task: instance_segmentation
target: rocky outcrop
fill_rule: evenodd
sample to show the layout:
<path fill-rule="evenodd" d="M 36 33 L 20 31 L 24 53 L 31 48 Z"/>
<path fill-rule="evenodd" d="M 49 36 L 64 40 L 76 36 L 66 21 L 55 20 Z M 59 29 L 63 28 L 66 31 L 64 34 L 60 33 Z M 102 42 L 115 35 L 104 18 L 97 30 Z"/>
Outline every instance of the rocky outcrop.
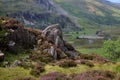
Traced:
<path fill-rule="evenodd" d="M 2 7 L 1 12 L 2 13 L 8 17 L 12 17 L 18 19 L 18 20 L 23 22 L 25 25 L 30 26 L 33 28 L 37 28 L 36 27 L 40 29 L 43 29 L 52 24 L 58 23 L 62 26 L 61 27 L 66 29 L 66 28 L 70 30 L 75 29 L 79 27 L 81 27 L 75 23 L 77 22 L 73 20 L 75 19 L 73 18 L 71 18 L 70 15 L 53 0 L 18 0 L 20 1 L 16 0 L 15 0 L 11 2 L 16 5 L 13 6 L 20 6 L 18 7 L 14 7 L 10 5 L 12 5 L 10 0 L 0 0 L 4 3 L 0 5 Z M 5 4 L 8 3 L 9 7 L 7 5 L 4 9 L 4 5 L 3 4 Z M 6 9 L 9 9 L 10 7 L 10 11 L 9 12 L 5 12 L 7 11 Z M 5 9 L 5 11 L 3 10 Z M 15 11 L 16 10 L 18 11 Z"/>
<path fill-rule="evenodd" d="M 0 26 L 0 32 L 1 34 L 4 33 L 2 34 L 4 35 L 0 35 L 0 39 L 2 42 L 0 42 L 0 49 L 8 50 L 9 51 L 13 53 L 16 53 L 20 51 L 22 49 L 20 48 L 29 49 L 34 48 L 35 50 L 39 49 L 40 51 L 44 53 L 48 53 L 52 55 L 54 59 L 56 59 L 60 58 L 63 54 L 69 56 L 73 58 L 76 58 L 78 54 L 76 50 L 69 44 L 63 40 L 62 30 L 60 25 L 58 24 L 56 24 L 49 26 L 43 30 L 44 31 L 28 28 L 23 28 L 25 27 L 16 20 L 12 18 L 8 19 L 2 19 Z M 3 41 L 4 42 L 5 42 L 4 45 L 3 45 Z M 40 45 L 40 50 L 39 48 Z"/>
<path fill-rule="evenodd" d="M 3 19 L 1 24 L 0 25 L 1 25 L 0 28 L 1 28 L 0 32 L 3 33 L 1 32 L 5 31 L 1 39 L 3 38 L 5 40 L 2 40 L 3 42 L 6 41 L 5 42 L 4 46 L 1 42 L 0 48 L 4 48 L 5 50 L 5 48 L 10 51 L 14 53 L 16 53 L 22 48 L 26 48 L 24 49 L 30 48 L 28 49 L 33 48 L 34 48 L 34 44 L 35 45 L 37 41 L 36 36 L 41 33 L 40 32 L 39 30 L 35 30 L 27 28 L 24 28 L 24 26 L 16 20 L 12 18 L 8 19 Z"/>
<path fill-rule="evenodd" d="M 58 57 L 56 56 L 58 53 L 58 51 L 54 48 L 56 47 L 57 48 L 61 49 L 59 50 L 63 52 L 68 56 L 75 58 L 77 58 L 78 54 L 77 52 L 70 44 L 66 43 L 63 39 L 62 32 L 61 28 L 59 24 L 55 24 L 55 25 L 48 26 L 45 30 L 42 31 L 42 35 L 40 35 L 46 38 L 48 42 L 52 44 L 51 47 L 51 50 L 50 48 L 51 52 L 50 53 L 52 54 L 54 58 Z M 53 47 L 52 48 L 53 44 L 55 47 Z"/>
<path fill-rule="evenodd" d="M 58 14 L 62 14 L 67 15 L 67 12 L 56 4 L 53 0 L 36 0 L 36 4 L 37 4 L 44 10 L 50 11 Z"/>

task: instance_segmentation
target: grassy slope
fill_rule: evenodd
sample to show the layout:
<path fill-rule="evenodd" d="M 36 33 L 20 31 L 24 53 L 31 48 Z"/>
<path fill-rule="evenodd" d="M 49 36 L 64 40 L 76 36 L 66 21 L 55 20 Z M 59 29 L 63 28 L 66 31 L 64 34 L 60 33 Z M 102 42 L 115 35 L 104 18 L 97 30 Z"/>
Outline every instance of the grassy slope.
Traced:
<path fill-rule="evenodd" d="M 118 64 L 105 64 L 103 65 L 99 64 L 95 64 L 95 67 L 91 68 L 87 66 L 83 65 L 78 65 L 77 67 L 73 68 L 63 68 L 56 66 L 54 66 L 46 65 L 46 72 L 44 73 L 42 73 L 42 75 L 52 71 L 56 71 L 65 73 L 70 74 L 72 72 L 80 73 L 84 72 L 88 70 L 108 70 L 113 71 L 118 73 L 116 74 L 120 74 L 120 63 L 116 63 Z M 20 67 L 17 67 L 13 68 L 0 68 L 0 80 L 13 80 L 17 78 L 22 78 L 27 76 L 30 77 L 30 76 L 33 77 L 33 76 L 29 74 L 29 71 L 31 70 L 24 69 Z M 80 12 L 76 12 L 77 11 L 76 9 L 80 9 L 82 8 L 76 7 L 78 8 L 74 8 L 75 10 L 76 13 L 77 14 L 75 14 L 73 9 L 71 7 L 68 6 L 72 6 L 70 4 L 65 3 L 63 4 L 67 4 L 68 7 L 72 9 L 72 10 L 70 11 L 73 16 L 74 15 L 75 15 L 78 14 L 77 16 L 80 18 L 78 18 L 80 22 L 83 26 L 90 26 L 95 24 L 99 25 L 96 23 L 94 23 L 94 21 L 90 22 L 94 24 L 90 24 L 87 22 L 91 19 L 90 18 L 84 17 L 83 14 Z M 96 52 L 96 54 L 99 50 L 99 53 L 97 53 L 101 55 L 102 50 L 98 49 L 82 49 L 81 47 L 77 47 L 78 50 L 83 53 L 92 53 Z M 76 37 L 77 36 L 81 34 L 83 34 L 83 32 L 81 32 L 78 34 L 76 34 L 75 32 L 73 33 L 68 34 L 71 36 L 72 35 L 69 40 L 72 42 L 70 43 L 75 43 L 73 42 Z M 96 30 L 94 28 L 91 30 L 86 30 L 87 34 L 94 34 Z M 66 2 L 72 1 L 70 2 L 71 4 L 73 0 L 60 0 L 60 2 L 58 2 L 62 7 L 63 2 L 62 4 L 61 2 L 64 1 L 68 1 Z M 98 16 L 104 16 L 103 12 L 101 13 L 102 12 L 97 13 L 100 15 Z M 15 59 L 19 59 L 18 56 L 13 56 L 17 58 Z M 118 13 L 114 13 L 118 16 L 119 12 L 118 10 Z M 13 61 L 12 58 L 7 59 Z M 111 30 L 106 30 L 109 32 L 111 32 Z M 78 0 L 78 2 L 81 1 L 83 0 Z M 9 5 L 9 6 L 11 5 L 7 4 L 5 5 Z M 83 6 L 85 7 L 84 4 Z M 66 10 L 68 9 L 67 7 Z M 81 11 L 83 10 L 78 10 Z M 12 55 L 7 55 L 10 56 Z M 37 79 L 39 80 L 38 77 Z M 24 4 L 23 2 L 22 4 Z M 71 12 L 71 11 L 73 11 L 73 12 Z M 81 13 L 82 15 L 80 15 Z M 89 15 L 91 15 L 90 13 Z M 109 69 L 108 67 L 109 65 Z M 74 7 L 74 4 L 73 6 Z M 16 10 L 17 12 L 17 9 Z"/>
<path fill-rule="evenodd" d="M 39 13 L 42 11 L 43 12 L 40 8 L 41 7 L 37 7 L 39 6 L 37 5 L 32 1 L 34 0 L 12 0 L 10 1 L 4 2 L 0 1 L 0 13 L 1 11 L 0 15 L 2 16 L 7 14 L 8 12 L 8 14 L 11 13 L 15 13 L 21 11 L 28 11 L 32 12 Z M 4 5 L 3 6 L 3 4 L 4 4 Z"/>
<path fill-rule="evenodd" d="M 102 3 L 97 0 L 55 0 L 57 3 L 67 11 L 73 15 L 73 16 L 78 17 L 78 19 L 81 25 L 85 27 L 85 26 L 89 27 L 87 26 L 94 27 L 92 26 L 96 27 L 94 26 L 100 27 L 98 26 L 114 25 L 114 26 L 118 24 L 119 24 L 120 20 L 120 9 L 119 9 L 115 7 L 110 5 L 109 3 L 107 4 Z"/>
<path fill-rule="evenodd" d="M 110 64 L 95 64 L 94 68 L 93 66 L 92 68 L 84 65 L 78 65 L 77 67 L 69 68 L 62 68 L 58 66 L 54 66 L 46 65 L 45 69 L 47 70 L 45 72 L 41 74 L 41 76 L 50 72 L 61 72 L 69 75 L 70 74 L 74 72 L 75 73 L 82 73 L 87 71 L 96 70 L 104 70 L 102 71 L 106 70 L 116 72 L 119 76 L 120 74 L 120 63 L 115 63 L 117 64 L 108 63 Z M 33 77 L 29 72 L 30 72 L 30 69 L 24 69 L 20 67 L 16 67 L 12 68 L 0 68 L 0 80 L 13 80 L 17 78 L 17 79 L 25 77 L 31 77 L 35 78 L 37 80 L 39 80 L 40 77 L 36 77 L 38 78 Z M 109 65 L 109 69 L 108 67 Z"/>
<path fill-rule="evenodd" d="M 30 70 L 24 69 L 20 67 L 14 67 L 12 68 L 0 68 L 0 80 L 13 80 L 25 77 L 31 77 L 31 75 L 29 73 Z M 33 76 L 32 75 L 32 77 L 33 77 Z"/>
<path fill-rule="evenodd" d="M 98 26 L 96 27 L 102 26 L 106 26 L 106 24 L 109 25 L 116 25 L 120 23 L 120 9 L 116 8 L 118 7 L 111 6 L 111 4 L 110 3 L 106 4 L 101 2 L 97 0 L 73 0 L 75 1 L 71 0 L 53 0 L 57 3 L 69 13 L 74 16 L 77 17 L 78 20 L 80 24 L 84 27 L 93 27 Z M 11 0 L 7 2 L 4 2 L 0 1 L 0 15 L 3 16 L 7 14 L 5 13 L 15 13 L 21 11 L 28 11 L 36 13 L 39 13 L 44 12 L 44 11 L 40 9 L 40 7 L 33 2 L 35 0 L 18 0 L 20 1 L 15 0 Z"/>

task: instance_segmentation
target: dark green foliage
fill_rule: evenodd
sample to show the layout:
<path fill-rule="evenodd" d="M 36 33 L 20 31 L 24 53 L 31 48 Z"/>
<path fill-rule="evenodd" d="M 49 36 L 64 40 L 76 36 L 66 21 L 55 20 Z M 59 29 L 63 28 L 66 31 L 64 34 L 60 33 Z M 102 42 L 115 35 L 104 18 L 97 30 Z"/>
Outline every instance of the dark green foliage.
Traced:
<path fill-rule="evenodd" d="M 60 62 L 59 66 L 62 67 L 67 68 L 72 67 L 76 67 L 78 65 L 72 60 L 66 60 L 61 62 Z"/>
<path fill-rule="evenodd" d="M 7 32 L 4 28 L 3 30 L 0 26 L 0 47 L 4 47 L 5 46 L 7 42 L 6 37 L 8 33 Z"/>

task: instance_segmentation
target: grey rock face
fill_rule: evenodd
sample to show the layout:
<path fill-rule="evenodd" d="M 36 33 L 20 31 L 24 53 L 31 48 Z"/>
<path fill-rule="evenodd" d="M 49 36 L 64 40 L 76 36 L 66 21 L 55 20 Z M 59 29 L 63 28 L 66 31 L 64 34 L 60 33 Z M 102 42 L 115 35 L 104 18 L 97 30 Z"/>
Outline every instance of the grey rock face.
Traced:
<path fill-rule="evenodd" d="M 53 46 L 51 46 L 50 51 L 50 52 L 54 59 L 57 59 L 57 52 Z"/>
<path fill-rule="evenodd" d="M 46 10 L 49 11 L 54 12 L 58 14 L 62 14 L 67 15 L 67 12 L 56 4 L 53 0 L 36 0 L 36 2 L 41 8 Z"/>
<path fill-rule="evenodd" d="M 29 48 L 34 47 L 32 46 L 36 43 L 36 39 L 35 35 L 31 33 L 23 28 L 17 28 L 19 29 L 15 29 L 14 32 L 11 32 L 10 30 L 8 37 L 7 35 L 8 40 L 9 44 L 8 42 L 8 47 L 19 45 L 17 46 L 23 46 L 25 48 Z"/>
<path fill-rule="evenodd" d="M 76 58 L 78 54 L 78 53 L 71 45 L 67 43 L 63 40 L 62 31 L 62 30 L 59 24 L 53 24 L 55 25 L 48 26 L 44 31 L 43 29 L 42 36 L 48 39 L 47 40 L 47 41 L 52 44 L 54 45 L 67 55 L 71 57 Z M 57 54 L 57 50 L 55 50 L 55 49 L 52 45 L 51 48 L 51 52 L 50 52 L 53 57 L 56 58 L 58 53 Z"/>

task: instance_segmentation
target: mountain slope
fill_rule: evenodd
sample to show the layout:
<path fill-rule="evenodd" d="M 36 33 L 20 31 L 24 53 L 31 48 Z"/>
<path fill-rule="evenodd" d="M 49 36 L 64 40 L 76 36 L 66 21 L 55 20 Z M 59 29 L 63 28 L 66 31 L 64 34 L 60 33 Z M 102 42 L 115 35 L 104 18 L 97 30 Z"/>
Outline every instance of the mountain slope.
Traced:
<path fill-rule="evenodd" d="M 3 16 L 15 17 L 16 18 L 20 21 L 25 23 L 27 25 L 31 26 L 35 26 L 37 28 L 42 28 L 42 29 L 47 26 L 51 24 L 59 23 L 64 29 L 64 27 L 69 29 L 77 27 L 79 27 L 79 25 L 78 25 L 69 17 L 67 16 L 69 16 L 65 10 L 64 10 L 51 0 L 18 0 L 20 1 L 16 0 L 0 0 L 0 15 Z"/>
<path fill-rule="evenodd" d="M 67 11 L 69 12 L 67 13 L 70 13 L 74 16 L 78 17 L 78 19 L 81 25 L 84 26 L 99 26 L 108 25 L 106 26 L 113 25 L 119 25 L 120 23 L 120 8 L 114 4 L 104 0 L 55 0 L 57 3 Z"/>
<path fill-rule="evenodd" d="M 25 24 L 36 28 L 40 28 L 42 29 L 49 25 L 57 23 L 61 24 L 62 27 L 66 29 L 64 30 L 72 30 L 77 28 L 77 30 L 79 26 L 80 28 L 79 24 L 84 27 L 93 27 L 110 26 L 119 26 L 120 24 L 120 6 L 119 8 L 118 4 L 112 3 L 108 1 L 104 0 L 67 0 L 18 0 L 0 0 L 0 16 L 6 16 L 13 17 L 17 18 L 17 19 Z"/>

